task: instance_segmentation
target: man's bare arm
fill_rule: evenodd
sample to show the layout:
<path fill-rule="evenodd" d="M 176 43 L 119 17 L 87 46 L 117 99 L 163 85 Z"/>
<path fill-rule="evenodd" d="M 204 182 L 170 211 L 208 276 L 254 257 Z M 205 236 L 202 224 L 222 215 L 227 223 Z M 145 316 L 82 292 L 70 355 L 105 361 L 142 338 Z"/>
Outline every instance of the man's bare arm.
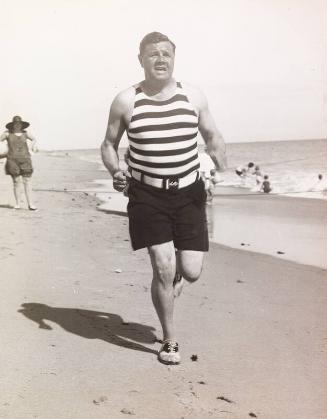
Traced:
<path fill-rule="evenodd" d="M 118 190 L 123 190 L 126 185 L 126 178 L 119 165 L 118 147 L 123 134 L 125 132 L 127 124 L 126 125 L 129 109 L 129 101 L 131 93 L 130 89 L 119 94 L 114 100 L 111 106 L 105 138 L 101 146 L 102 159 L 105 166 L 113 178 L 114 184 L 114 188 Z"/>
<path fill-rule="evenodd" d="M 227 167 L 226 148 L 224 140 L 221 134 L 218 130 L 212 115 L 208 107 L 207 99 L 203 96 L 201 99 L 201 106 L 199 110 L 199 130 L 206 144 L 207 148 L 207 152 L 211 158 L 215 165 L 216 169 L 220 172 L 225 171 Z"/>
<path fill-rule="evenodd" d="M 199 130 L 206 144 L 208 153 L 214 163 L 217 170 L 222 171 L 226 170 L 227 166 L 226 153 L 226 148 L 223 137 L 218 130 L 208 107 L 207 99 L 203 93 L 198 88 L 184 83 L 188 96 L 196 110 L 199 116 Z"/>
<path fill-rule="evenodd" d="M 120 104 L 115 100 L 113 101 L 110 111 L 107 128 L 105 138 L 101 146 L 101 151 L 103 163 L 113 177 L 115 172 L 120 170 L 119 166 L 118 147 L 123 134 L 125 130 L 125 126 L 122 113 Z"/>

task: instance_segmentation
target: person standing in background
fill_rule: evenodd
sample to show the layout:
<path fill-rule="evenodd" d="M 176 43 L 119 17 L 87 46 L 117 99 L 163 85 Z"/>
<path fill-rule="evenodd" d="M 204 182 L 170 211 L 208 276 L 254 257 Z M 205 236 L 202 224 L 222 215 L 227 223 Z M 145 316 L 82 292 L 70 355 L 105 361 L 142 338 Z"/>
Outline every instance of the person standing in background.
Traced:
<path fill-rule="evenodd" d="M 35 211 L 37 209 L 32 200 L 32 195 L 30 183 L 33 171 L 31 156 L 27 142 L 27 140 L 31 141 L 32 149 L 33 152 L 37 152 L 36 139 L 25 130 L 30 124 L 22 119 L 20 116 L 14 116 L 11 122 L 5 125 L 7 129 L 0 137 L 0 141 L 7 141 L 8 149 L 6 156 L 7 160 L 5 166 L 5 170 L 6 174 L 11 176 L 13 181 L 13 189 L 16 203 L 13 209 L 20 209 L 20 203 L 22 184 L 24 187 L 25 195 L 29 211 L 30 210 Z"/>

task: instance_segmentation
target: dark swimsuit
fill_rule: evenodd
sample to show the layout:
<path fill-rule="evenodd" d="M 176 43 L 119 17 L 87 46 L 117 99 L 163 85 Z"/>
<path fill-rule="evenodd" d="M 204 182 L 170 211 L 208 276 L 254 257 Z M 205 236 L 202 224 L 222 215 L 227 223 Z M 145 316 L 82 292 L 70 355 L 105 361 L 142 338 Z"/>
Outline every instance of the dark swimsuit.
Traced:
<path fill-rule="evenodd" d="M 15 177 L 20 176 L 29 177 L 33 174 L 33 169 L 30 154 L 27 143 L 27 134 L 24 132 L 19 136 L 12 133 L 9 133 L 7 140 L 8 144 L 8 148 L 7 161 L 5 166 L 5 170 L 6 174 Z"/>

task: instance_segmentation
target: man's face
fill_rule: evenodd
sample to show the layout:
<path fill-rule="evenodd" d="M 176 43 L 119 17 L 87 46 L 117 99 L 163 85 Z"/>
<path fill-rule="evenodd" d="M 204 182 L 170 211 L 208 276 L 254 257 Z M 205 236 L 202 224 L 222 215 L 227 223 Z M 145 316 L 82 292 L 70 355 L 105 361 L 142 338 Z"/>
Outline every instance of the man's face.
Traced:
<path fill-rule="evenodd" d="M 158 80 L 159 81 L 169 80 L 172 76 L 173 71 L 174 67 L 174 60 L 175 56 L 174 51 L 172 44 L 168 41 L 162 41 L 162 42 L 150 44 L 146 45 L 142 55 L 139 55 L 139 59 L 142 67 L 143 67 L 146 79 Z"/>

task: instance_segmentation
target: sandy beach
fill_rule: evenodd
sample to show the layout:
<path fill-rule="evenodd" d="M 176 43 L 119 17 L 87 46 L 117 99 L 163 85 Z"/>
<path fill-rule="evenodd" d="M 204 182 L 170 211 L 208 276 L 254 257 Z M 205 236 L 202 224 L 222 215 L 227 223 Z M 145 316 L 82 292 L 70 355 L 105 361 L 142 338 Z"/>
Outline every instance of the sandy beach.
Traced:
<path fill-rule="evenodd" d="M 0 175 L 1 240 L 0 245 L 2 303 L 0 310 L 1 332 L 1 370 L 0 419 L 99 419 L 132 417 L 149 419 L 196 418 L 325 419 L 327 410 L 327 337 L 325 323 L 327 312 L 327 270 L 300 258 L 297 263 L 260 253 L 260 248 L 246 249 L 247 236 L 238 237 L 235 211 L 233 236 L 244 250 L 213 243 L 206 258 L 203 275 L 197 283 L 186 287 L 176 306 L 176 324 L 183 362 L 180 366 L 170 367 L 160 364 L 155 357 L 161 343 L 160 326 L 153 309 L 150 296 L 151 268 L 146 251 L 132 252 L 129 241 L 127 218 L 123 215 L 107 213 L 98 209 L 100 203 L 94 195 L 85 191 L 92 189 L 99 173 L 97 164 L 74 158 L 72 153 L 42 153 L 34 156 L 35 170 L 33 181 L 38 212 L 11 209 L 13 202 L 10 178 Z M 293 247 L 301 249 L 300 242 L 310 243 L 310 232 L 325 232 L 327 202 L 287 198 L 275 200 L 270 199 L 263 207 L 261 229 L 266 228 L 268 240 L 272 226 L 279 225 L 280 242 L 276 243 L 272 251 L 291 252 L 292 233 L 297 225 L 301 234 L 293 236 Z M 251 198 L 244 198 L 239 206 L 253 212 L 258 204 Z M 224 214 L 235 207 L 235 197 L 224 201 Z M 3 159 L 0 168 L 3 174 Z"/>

